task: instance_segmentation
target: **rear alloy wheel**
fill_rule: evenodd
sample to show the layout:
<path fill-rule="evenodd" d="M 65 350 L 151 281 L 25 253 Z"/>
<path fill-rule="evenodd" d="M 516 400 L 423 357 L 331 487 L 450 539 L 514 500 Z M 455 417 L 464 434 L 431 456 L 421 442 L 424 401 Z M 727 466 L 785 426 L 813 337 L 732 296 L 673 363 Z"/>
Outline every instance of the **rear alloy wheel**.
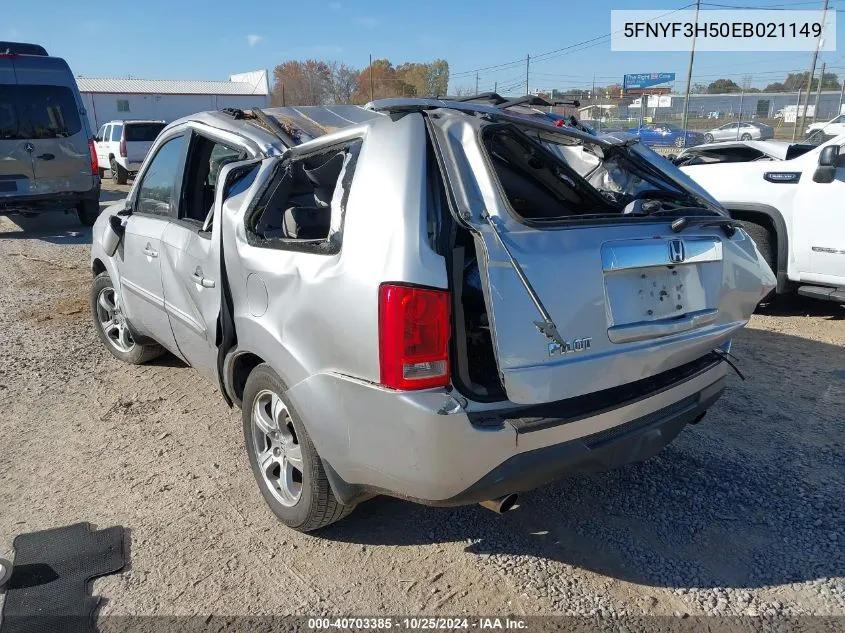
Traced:
<path fill-rule="evenodd" d="M 748 141 L 752 139 L 751 135 L 747 133 L 744 133 L 741 137 L 740 141 L 741 140 L 744 141 Z"/>
<path fill-rule="evenodd" d="M 261 492 L 267 503 L 282 523 L 298 531 L 306 532 L 319 529 L 337 521 L 351 512 L 354 506 L 345 506 L 336 499 L 328 482 L 322 463 L 302 422 L 285 395 L 286 389 L 278 375 L 266 364 L 259 364 L 249 376 L 243 394 L 242 414 L 245 442 L 251 467 Z"/>
<path fill-rule="evenodd" d="M 676 137 L 674 141 L 674 146 L 679 148 L 683 148 L 685 145 L 685 139 L 682 137 Z"/>
<path fill-rule="evenodd" d="M 128 179 L 128 172 L 112 157 L 110 164 L 110 168 L 112 175 L 112 179 L 116 184 L 125 185 Z"/>
<path fill-rule="evenodd" d="M 708 133 L 709 134 L 705 134 L 704 139 L 705 143 L 713 143 L 714 141 L 714 139 L 713 135 Z"/>
<path fill-rule="evenodd" d="M 122 308 L 119 295 L 115 289 L 107 272 L 102 272 L 94 278 L 90 295 L 91 312 L 98 335 L 110 353 L 118 359 L 131 364 L 141 364 L 161 355 L 164 350 L 158 344 L 141 344 L 136 341 L 130 329 Z"/>

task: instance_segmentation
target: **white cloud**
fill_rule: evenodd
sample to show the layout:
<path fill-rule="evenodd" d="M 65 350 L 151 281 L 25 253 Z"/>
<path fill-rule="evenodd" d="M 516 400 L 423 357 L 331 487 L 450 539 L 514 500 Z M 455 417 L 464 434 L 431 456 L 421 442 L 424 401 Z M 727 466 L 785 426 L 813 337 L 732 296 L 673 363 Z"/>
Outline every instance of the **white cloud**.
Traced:
<path fill-rule="evenodd" d="M 254 47 L 258 44 L 264 40 L 264 37 L 260 35 L 251 34 L 246 36 L 247 42 L 250 47 Z"/>
<path fill-rule="evenodd" d="M 378 25 L 379 21 L 376 17 L 368 16 L 363 17 L 359 17 L 354 19 L 354 23 L 364 28 L 369 29 L 374 29 Z"/>

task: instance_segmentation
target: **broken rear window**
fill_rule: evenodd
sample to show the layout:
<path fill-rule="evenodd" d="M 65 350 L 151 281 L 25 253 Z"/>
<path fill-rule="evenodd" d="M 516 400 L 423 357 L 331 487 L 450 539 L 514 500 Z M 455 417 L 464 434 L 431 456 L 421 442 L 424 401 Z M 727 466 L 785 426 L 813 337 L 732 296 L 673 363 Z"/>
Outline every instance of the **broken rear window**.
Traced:
<path fill-rule="evenodd" d="M 483 142 L 503 192 L 513 212 L 523 219 L 540 221 L 574 219 L 580 216 L 613 216 L 625 213 L 632 201 L 658 196 L 662 199 L 676 195 L 689 203 L 690 194 L 653 169 L 642 168 L 628 158 L 628 150 L 623 147 L 610 148 L 575 137 L 505 124 L 488 127 L 483 134 Z"/>

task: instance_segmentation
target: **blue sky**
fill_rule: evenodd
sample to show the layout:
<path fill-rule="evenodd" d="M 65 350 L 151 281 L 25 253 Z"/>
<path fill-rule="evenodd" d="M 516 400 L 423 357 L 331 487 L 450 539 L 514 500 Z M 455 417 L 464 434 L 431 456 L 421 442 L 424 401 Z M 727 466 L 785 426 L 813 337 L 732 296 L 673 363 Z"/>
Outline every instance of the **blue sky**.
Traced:
<path fill-rule="evenodd" d="M 75 74 L 90 76 L 189 79 L 225 79 L 229 74 L 272 67 L 285 59 L 337 59 L 359 68 L 367 64 L 369 54 L 395 62 L 448 59 L 453 78 L 450 88 L 475 86 L 475 70 L 565 47 L 610 33 L 610 9 L 679 9 L 690 0 L 594 0 L 587 2 L 488 0 L 481 2 L 430 0 L 426 3 L 389 1 L 259 0 L 232 2 L 188 0 L 131 0 L 112 5 L 87 0 L 26 2 L 6 1 L 0 26 L 0 40 L 35 41 L 69 62 Z M 607 38 L 590 45 L 564 51 L 531 65 L 531 88 L 590 86 L 594 74 L 599 85 L 621 80 L 622 73 L 677 72 L 676 89 L 684 88 L 688 53 L 612 53 Z M 751 75 L 755 86 L 782 80 L 787 71 L 807 70 L 811 53 L 702 53 L 697 55 L 694 81 L 707 83 L 725 75 L 741 83 L 743 75 Z M 479 71 L 479 88 L 524 90 L 525 64 L 517 61 L 513 66 Z M 845 74 L 845 20 L 837 36 L 837 50 L 819 56 L 842 78 Z M 712 0 L 723 5 L 787 6 L 786 0 Z M 822 8 L 818 2 L 798 2 L 796 8 Z M 832 0 L 832 8 L 845 9 L 845 0 Z"/>

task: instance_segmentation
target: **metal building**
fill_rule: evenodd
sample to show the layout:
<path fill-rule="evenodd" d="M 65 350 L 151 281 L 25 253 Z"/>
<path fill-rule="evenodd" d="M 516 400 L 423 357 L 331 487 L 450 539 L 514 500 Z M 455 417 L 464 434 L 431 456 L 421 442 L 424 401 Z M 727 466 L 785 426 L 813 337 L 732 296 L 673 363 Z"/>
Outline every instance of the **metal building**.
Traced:
<path fill-rule="evenodd" d="M 172 121 L 186 115 L 201 111 L 216 110 L 228 107 L 249 108 L 270 106 L 270 88 L 267 70 L 260 70 L 230 76 L 228 81 L 178 80 L 162 80 L 77 77 L 77 82 L 92 129 L 96 130 L 105 122 L 116 119 L 146 119 Z"/>

